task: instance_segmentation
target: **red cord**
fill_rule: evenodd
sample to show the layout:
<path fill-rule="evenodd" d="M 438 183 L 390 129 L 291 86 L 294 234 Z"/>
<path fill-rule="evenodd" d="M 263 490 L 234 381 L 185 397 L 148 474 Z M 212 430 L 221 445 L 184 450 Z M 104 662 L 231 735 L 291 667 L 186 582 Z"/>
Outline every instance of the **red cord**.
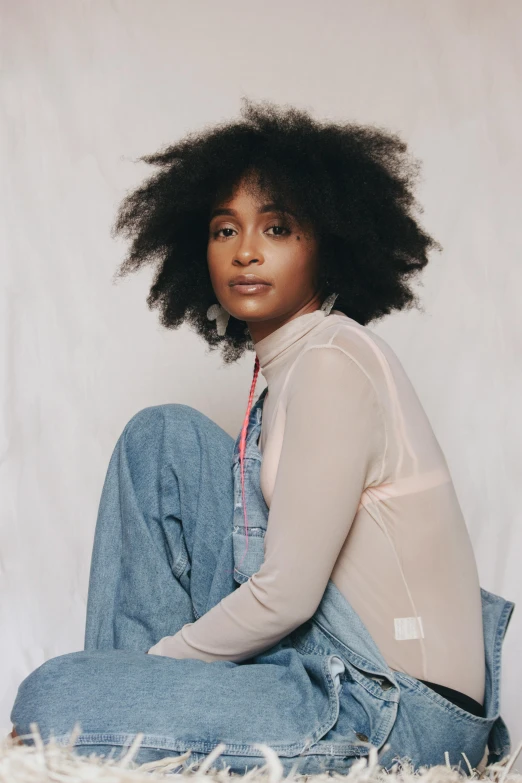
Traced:
<path fill-rule="evenodd" d="M 241 473 L 242 499 L 245 523 L 246 547 L 244 555 L 241 561 L 241 564 L 248 550 L 248 529 L 244 485 L 244 467 L 243 462 L 246 445 L 246 437 L 250 413 L 256 384 L 259 371 L 259 358 L 256 356 L 254 367 L 254 372 L 249 397 L 247 409 L 242 428 L 239 446 L 240 469 Z"/>

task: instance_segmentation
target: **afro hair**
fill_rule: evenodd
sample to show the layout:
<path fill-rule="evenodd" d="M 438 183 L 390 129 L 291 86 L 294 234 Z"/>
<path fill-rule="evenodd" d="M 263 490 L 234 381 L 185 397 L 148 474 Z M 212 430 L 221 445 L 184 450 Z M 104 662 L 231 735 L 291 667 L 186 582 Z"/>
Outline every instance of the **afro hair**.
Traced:
<path fill-rule="evenodd" d="M 305 110 L 242 98 L 241 120 L 217 124 L 188 134 L 180 141 L 139 159 L 160 169 L 123 199 L 111 232 L 131 239 L 130 251 L 115 275 L 119 278 L 150 263 L 157 267 L 147 300 L 149 308 L 159 308 L 161 325 L 172 329 L 188 322 L 211 348 L 220 346 L 225 363 L 236 361 L 253 346 L 243 321 L 230 316 L 225 337 L 217 335 L 215 322 L 207 320 L 207 308 L 216 302 L 208 268 L 207 251 L 211 207 L 218 198 L 228 198 L 245 175 L 254 171 L 259 190 L 275 203 L 290 208 L 300 221 L 313 226 L 319 241 L 320 277 L 321 293 L 339 293 L 334 307 L 365 326 L 394 310 L 420 305 L 408 282 L 428 264 L 427 251 L 443 248 L 421 228 L 413 213 L 422 211 L 412 192 L 421 164 L 409 155 L 406 143 L 396 135 L 376 126 L 316 121 Z"/>

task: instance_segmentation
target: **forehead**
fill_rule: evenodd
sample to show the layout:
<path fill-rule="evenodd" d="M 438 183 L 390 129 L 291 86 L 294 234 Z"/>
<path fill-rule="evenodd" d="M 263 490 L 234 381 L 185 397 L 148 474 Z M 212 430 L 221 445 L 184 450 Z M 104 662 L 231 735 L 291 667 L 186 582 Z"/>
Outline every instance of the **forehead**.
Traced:
<path fill-rule="evenodd" d="M 292 220 L 303 231 L 307 228 L 312 229 L 311 223 L 300 213 L 298 203 L 294 204 L 291 194 L 283 186 L 283 191 L 279 192 L 278 181 L 260 179 L 255 172 L 240 177 L 236 182 L 220 191 L 216 194 L 209 211 L 209 220 L 221 215 L 225 216 L 240 217 L 247 214 L 256 218 L 268 213 L 284 215 L 288 220 Z"/>
<path fill-rule="evenodd" d="M 278 212 L 285 213 L 294 217 L 297 217 L 291 210 L 274 202 L 263 203 L 255 202 L 253 204 L 253 208 L 256 214 L 262 215 L 268 213 Z M 242 202 L 237 200 L 230 200 L 226 202 L 227 206 L 215 207 L 211 212 L 210 219 L 222 215 L 234 216 L 238 215 L 241 211 Z"/>
<path fill-rule="evenodd" d="M 261 193 L 256 189 L 242 183 L 240 183 L 230 195 L 220 197 L 216 198 L 211 209 L 210 218 L 221 215 L 236 215 L 243 211 L 251 211 L 257 214 L 262 215 L 267 213 L 276 212 L 286 213 L 290 216 L 297 218 L 297 214 L 291 209 L 289 205 L 280 200 L 275 199 L 268 194 Z"/>

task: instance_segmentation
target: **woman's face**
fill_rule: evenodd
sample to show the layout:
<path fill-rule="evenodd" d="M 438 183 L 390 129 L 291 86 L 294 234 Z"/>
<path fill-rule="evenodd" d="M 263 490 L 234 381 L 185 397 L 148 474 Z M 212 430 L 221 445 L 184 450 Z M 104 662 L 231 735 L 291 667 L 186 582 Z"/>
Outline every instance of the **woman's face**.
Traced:
<path fill-rule="evenodd" d="M 219 303 L 235 318 L 246 321 L 253 341 L 257 342 L 288 321 L 298 316 L 319 309 L 321 301 L 317 288 L 318 262 L 318 244 L 311 227 L 306 232 L 292 215 L 279 211 L 251 192 L 244 179 L 238 186 L 232 198 L 214 203 L 210 216 L 207 258 L 212 285 Z M 256 288 L 246 285 L 234 284 L 234 278 L 240 275 L 255 275 L 266 283 Z"/>

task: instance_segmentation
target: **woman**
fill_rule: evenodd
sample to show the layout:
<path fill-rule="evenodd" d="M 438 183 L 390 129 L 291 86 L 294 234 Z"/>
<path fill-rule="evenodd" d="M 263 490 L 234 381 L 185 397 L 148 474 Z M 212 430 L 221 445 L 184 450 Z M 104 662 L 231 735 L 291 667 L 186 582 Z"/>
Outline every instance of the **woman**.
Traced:
<path fill-rule="evenodd" d="M 76 720 L 81 723 L 77 751 L 105 753 L 129 743 L 137 732 L 144 732 L 137 763 L 192 750 L 189 763 L 205 756 L 221 741 L 226 747 L 217 761 L 237 773 L 265 763 L 258 742 L 276 750 L 286 772 L 344 771 L 374 746 L 385 769 L 402 757 L 418 766 L 435 764 L 495 761 L 510 751 L 510 737 L 499 712 L 501 646 L 514 604 L 480 588 L 470 540 L 445 459 L 417 396 L 392 348 L 366 326 L 386 314 L 418 303 L 407 282 L 427 264 L 427 251 L 441 248 L 414 220 L 412 186 L 418 170 L 400 139 L 376 128 L 315 122 L 303 111 L 246 103 L 242 120 L 204 130 L 145 160 L 162 169 L 122 203 L 115 228 L 133 239 L 122 275 L 151 261 L 159 264 L 147 303 L 160 309 L 162 324 L 175 328 L 188 321 L 229 364 L 254 348 L 254 375 L 243 428 L 235 441 L 213 421 L 188 405 L 170 404 L 145 408 L 128 421 L 112 455 L 101 499 L 93 548 L 84 650 L 48 660 L 21 683 L 11 717 L 20 736 L 36 721 L 42 734 L 66 740 Z M 252 406 L 259 370 L 268 384 Z"/>

